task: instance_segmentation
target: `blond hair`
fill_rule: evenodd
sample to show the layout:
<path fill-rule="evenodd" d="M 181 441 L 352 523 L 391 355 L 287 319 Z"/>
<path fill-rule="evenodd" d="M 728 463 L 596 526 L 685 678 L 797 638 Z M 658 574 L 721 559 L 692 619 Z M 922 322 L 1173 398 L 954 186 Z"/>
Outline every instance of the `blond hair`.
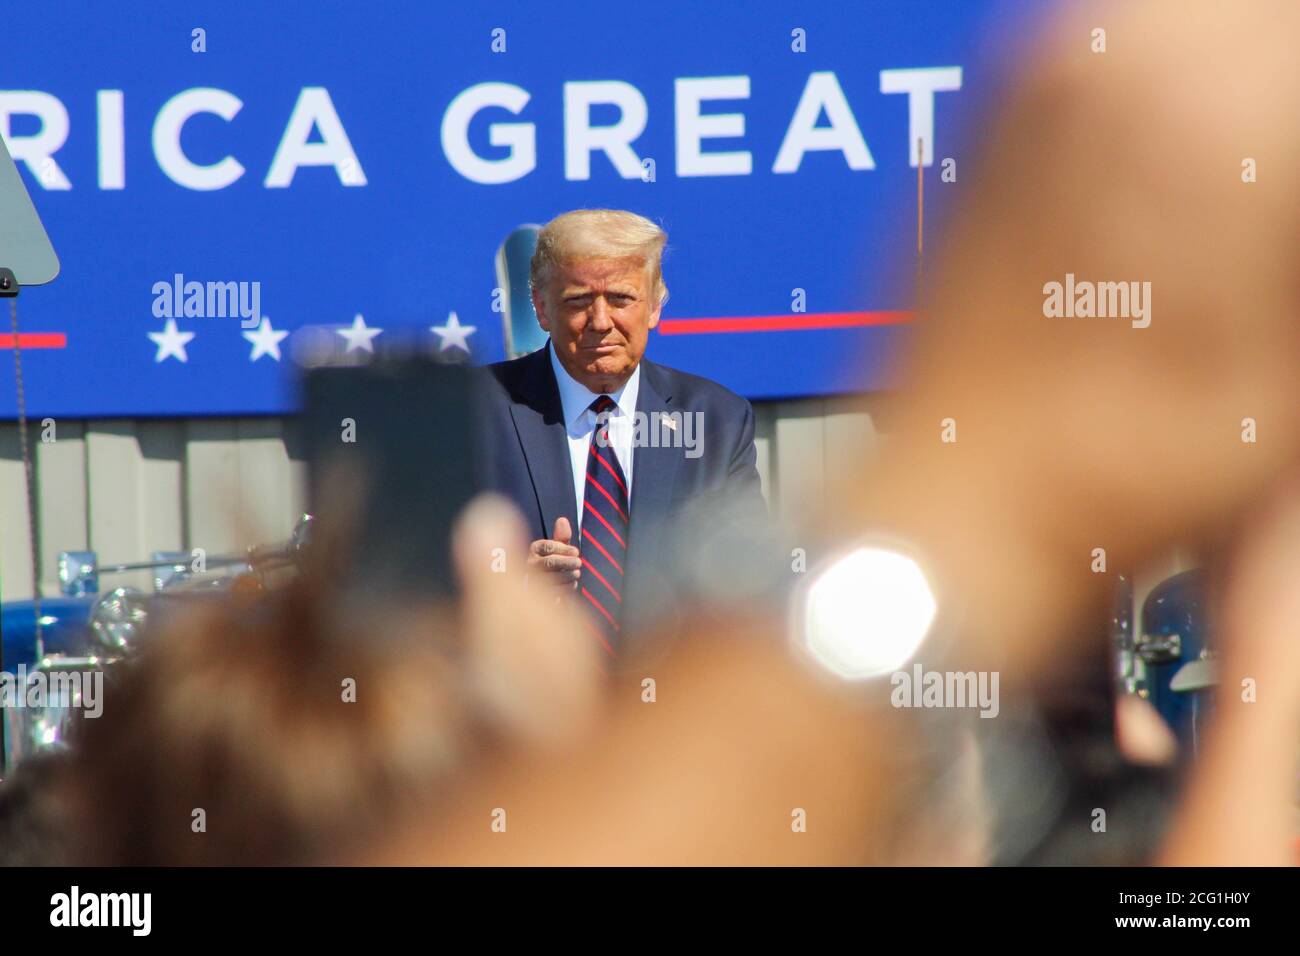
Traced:
<path fill-rule="evenodd" d="M 660 306 L 668 299 L 668 291 L 662 275 L 662 255 L 668 234 L 651 220 L 629 211 L 606 209 L 581 209 L 560 214 L 541 228 L 530 264 L 530 283 L 533 290 L 544 290 L 558 264 L 587 259 L 637 258 L 643 260 L 651 273 L 654 296 Z"/>

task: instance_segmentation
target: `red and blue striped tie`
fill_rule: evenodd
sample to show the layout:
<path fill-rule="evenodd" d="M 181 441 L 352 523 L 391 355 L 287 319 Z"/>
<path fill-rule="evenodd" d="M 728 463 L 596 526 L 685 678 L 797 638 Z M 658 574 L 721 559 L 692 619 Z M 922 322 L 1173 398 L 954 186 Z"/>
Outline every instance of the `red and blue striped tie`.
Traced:
<path fill-rule="evenodd" d="M 628 533 L 629 498 L 625 476 L 608 437 L 608 414 L 617 406 L 608 395 L 601 395 L 589 406 L 598 416 L 588 454 L 579 550 L 582 563 L 581 593 L 592 614 L 598 637 L 605 651 L 616 658 Z"/>

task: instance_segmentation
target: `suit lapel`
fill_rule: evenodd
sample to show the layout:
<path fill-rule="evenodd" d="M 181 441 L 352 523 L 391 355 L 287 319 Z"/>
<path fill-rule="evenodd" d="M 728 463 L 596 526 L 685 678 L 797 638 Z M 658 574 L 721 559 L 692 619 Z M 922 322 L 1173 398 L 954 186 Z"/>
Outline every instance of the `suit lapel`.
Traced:
<path fill-rule="evenodd" d="M 634 452 L 633 488 L 629 519 L 629 564 L 640 564 L 643 557 L 653 560 L 658 553 L 665 528 L 665 521 L 674 499 L 674 488 L 682 460 L 681 448 L 661 447 L 648 441 Z M 668 378 L 659 367 L 647 361 L 643 361 L 637 408 L 645 416 L 647 432 L 663 433 L 659 415 L 669 412 L 672 392 Z"/>
<path fill-rule="evenodd" d="M 567 516 L 577 541 L 577 506 L 574 496 L 573 475 L 561 402 L 550 359 L 548 346 L 530 355 L 530 367 L 519 387 L 521 402 L 511 403 L 511 414 L 537 499 L 544 537 L 551 537 L 558 516 Z"/>

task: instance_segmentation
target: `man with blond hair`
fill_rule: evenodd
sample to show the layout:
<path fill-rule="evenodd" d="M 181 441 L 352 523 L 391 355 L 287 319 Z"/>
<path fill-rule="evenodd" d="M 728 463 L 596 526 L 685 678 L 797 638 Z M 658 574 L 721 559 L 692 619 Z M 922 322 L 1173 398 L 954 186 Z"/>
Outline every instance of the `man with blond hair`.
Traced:
<path fill-rule="evenodd" d="M 666 231 L 644 217 L 628 211 L 594 209 L 565 212 L 541 228 L 530 267 L 532 300 L 540 326 L 550 335 L 545 348 L 490 367 L 496 385 L 488 402 L 488 485 L 515 502 L 533 529 L 527 564 L 534 577 L 571 591 L 584 608 L 596 639 L 611 659 L 619 656 L 629 624 L 675 608 L 680 574 L 683 515 L 708 510 L 757 518 L 766 513 L 756 466 L 753 410 L 748 401 L 714 382 L 644 360 L 650 332 L 657 326 L 668 293 L 661 269 Z"/>

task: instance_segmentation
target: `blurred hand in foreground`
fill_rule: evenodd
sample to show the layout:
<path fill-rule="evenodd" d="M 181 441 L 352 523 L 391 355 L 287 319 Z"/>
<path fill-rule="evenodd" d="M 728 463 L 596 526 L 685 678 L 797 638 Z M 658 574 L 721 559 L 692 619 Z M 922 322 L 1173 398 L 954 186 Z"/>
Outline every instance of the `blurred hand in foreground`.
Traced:
<path fill-rule="evenodd" d="M 549 589 L 527 587 L 527 576 L 534 559 L 522 520 L 505 499 L 484 494 L 470 504 L 462 516 L 454 532 L 453 551 L 462 586 L 462 613 L 468 658 L 468 681 L 487 707 L 487 716 L 508 734 L 532 744 L 561 745 L 580 739 L 596 718 L 604 687 L 598 656 L 602 651 L 579 607 L 567 601 L 557 602 Z"/>

